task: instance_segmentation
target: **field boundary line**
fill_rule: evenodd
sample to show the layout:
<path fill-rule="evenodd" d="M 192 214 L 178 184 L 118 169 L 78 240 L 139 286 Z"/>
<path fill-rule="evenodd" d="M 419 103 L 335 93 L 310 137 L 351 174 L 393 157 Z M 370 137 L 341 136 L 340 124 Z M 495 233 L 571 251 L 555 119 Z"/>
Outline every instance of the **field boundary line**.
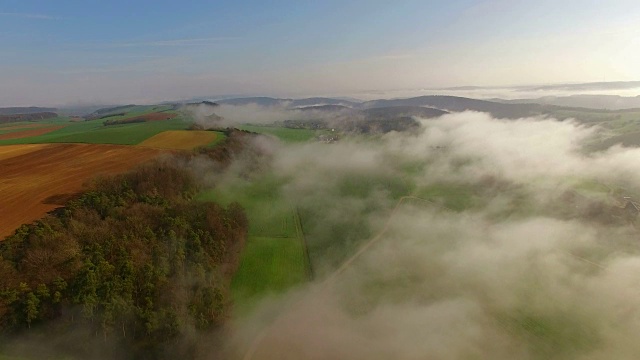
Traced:
<path fill-rule="evenodd" d="M 310 259 L 310 255 L 307 242 L 302 225 L 298 207 L 296 207 L 294 213 L 294 221 L 295 223 L 297 236 L 299 240 L 302 243 L 304 255 L 307 266 L 306 265 L 308 278 L 311 282 L 315 277 L 315 273 Z"/>

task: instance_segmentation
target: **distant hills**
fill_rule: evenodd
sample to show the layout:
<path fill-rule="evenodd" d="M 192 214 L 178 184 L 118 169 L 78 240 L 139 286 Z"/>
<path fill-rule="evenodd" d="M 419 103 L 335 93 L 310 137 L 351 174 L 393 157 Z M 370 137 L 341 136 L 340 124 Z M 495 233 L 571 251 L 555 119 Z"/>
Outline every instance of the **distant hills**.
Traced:
<path fill-rule="evenodd" d="M 288 124 L 297 127 L 312 124 L 314 128 L 330 122 L 332 127 L 341 122 L 378 122 L 378 128 L 394 129 L 388 122 L 399 121 L 409 125 L 414 117 L 433 118 L 451 112 L 474 111 L 487 113 L 498 118 L 513 119 L 536 116 L 550 116 L 561 120 L 572 117 L 581 121 L 610 120 L 628 112 L 640 112 L 640 97 L 627 97 L 603 95 L 550 96 L 533 99 L 506 100 L 502 99 L 481 100 L 466 97 L 442 95 L 429 95 L 416 97 L 365 101 L 343 98 L 315 97 L 298 99 L 267 97 L 246 97 L 174 102 L 166 102 L 161 105 L 115 105 L 101 108 L 87 107 L 91 111 L 83 114 L 85 119 L 98 119 L 133 111 L 166 111 L 182 108 L 210 106 L 213 113 L 218 105 L 246 106 L 250 105 L 272 108 L 289 115 Z M 59 109 L 39 107 L 13 107 L 0 109 L 0 116 L 4 116 L 6 121 L 35 121 L 53 116 L 54 112 L 60 114 L 68 114 L 67 109 Z M 598 84 L 581 84 L 585 86 L 601 86 Z M 251 122 L 252 118 L 245 121 Z M 262 111 L 258 108 L 254 111 Z"/>
<path fill-rule="evenodd" d="M 339 105 L 349 107 L 357 107 L 360 103 L 358 102 L 342 99 L 318 97 L 299 99 L 286 99 L 266 97 L 249 97 L 245 98 L 237 98 L 216 100 L 215 102 L 219 104 L 234 105 L 238 106 L 254 104 L 261 106 L 276 106 L 292 108 L 306 107 L 311 106 L 334 105 Z"/>
<path fill-rule="evenodd" d="M 28 114 L 42 113 L 53 112 L 57 112 L 57 108 L 37 107 L 7 107 L 3 108 L 0 108 L 0 115 L 7 115 Z"/>
<path fill-rule="evenodd" d="M 39 112 L 37 113 L 18 114 L 4 115 L 0 115 L 0 124 L 27 121 L 34 121 L 45 120 L 55 118 L 59 115 L 57 113 L 49 112 Z"/>
<path fill-rule="evenodd" d="M 567 107 L 573 107 L 595 109 L 603 109 L 618 110 L 640 108 L 640 96 L 632 97 L 626 97 L 614 95 L 573 95 L 569 96 L 550 96 L 528 99 L 502 100 L 503 99 L 492 99 L 493 101 L 498 102 L 514 104 L 540 104 Z"/>
<path fill-rule="evenodd" d="M 414 117 L 429 118 L 438 117 L 448 113 L 447 111 L 434 108 L 415 106 L 388 106 L 384 107 L 380 107 L 362 110 L 362 111 L 366 118 L 370 120 L 403 117 Z"/>
<path fill-rule="evenodd" d="M 384 99 L 360 102 L 329 98 L 284 99 L 265 97 L 257 97 L 217 100 L 218 104 L 240 106 L 254 104 L 259 106 L 278 107 L 308 111 L 312 110 L 321 111 L 343 111 L 350 109 L 357 113 L 355 110 L 367 110 L 371 114 L 377 112 L 368 109 L 395 108 L 385 111 L 390 116 L 396 116 L 399 111 L 404 111 L 406 116 L 434 117 L 439 116 L 447 112 L 473 111 L 486 112 L 496 117 L 505 118 L 516 118 L 548 114 L 555 109 L 545 104 L 524 103 L 520 104 L 497 101 L 480 100 L 462 97 L 433 95 L 399 99 Z M 385 110 L 378 110 L 377 114 L 384 114 Z"/>
<path fill-rule="evenodd" d="M 394 106 L 411 106 L 430 107 L 450 112 L 473 111 L 484 112 L 489 113 L 495 117 L 504 118 L 516 118 L 541 115 L 550 110 L 539 104 L 517 104 L 503 103 L 453 96 L 444 96 L 434 95 L 432 96 L 423 96 L 404 99 L 380 100 L 376 100 L 365 102 L 360 105 L 364 108 L 378 108 Z"/>
<path fill-rule="evenodd" d="M 618 90 L 640 88 L 640 81 L 612 81 L 610 82 L 599 82 L 577 83 L 546 85 L 528 87 L 524 87 L 524 89 L 538 91 L 570 91 L 574 92 L 583 91 L 595 91 Z"/>
<path fill-rule="evenodd" d="M 415 113 L 416 108 L 435 109 L 446 112 L 476 111 L 488 113 L 495 117 L 513 119 L 535 116 L 551 116 L 561 119 L 566 118 L 564 112 L 605 113 L 612 113 L 632 111 L 640 111 L 640 96 L 634 97 L 627 97 L 603 95 L 580 95 L 560 97 L 550 96 L 533 99 L 526 99 L 508 100 L 500 99 L 482 100 L 464 97 L 443 95 L 430 95 L 408 98 L 370 100 L 372 101 L 352 101 L 343 99 L 327 98 L 285 99 L 266 97 L 253 97 L 216 100 L 218 104 L 234 105 L 239 106 L 253 104 L 260 106 L 277 107 L 307 111 L 323 111 L 327 112 L 338 111 L 344 112 L 349 109 L 355 114 L 359 110 L 363 110 L 394 107 L 396 112 L 401 108 L 414 108 L 412 116 L 428 117 L 439 116 L 433 111 L 429 112 Z"/>

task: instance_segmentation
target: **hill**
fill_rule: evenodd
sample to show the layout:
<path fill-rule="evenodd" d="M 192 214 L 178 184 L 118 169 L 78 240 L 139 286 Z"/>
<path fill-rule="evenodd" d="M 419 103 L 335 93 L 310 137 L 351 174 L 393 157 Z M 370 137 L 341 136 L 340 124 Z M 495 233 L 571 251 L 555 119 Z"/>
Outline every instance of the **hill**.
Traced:
<path fill-rule="evenodd" d="M 423 96 L 403 99 L 381 100 L 374 100 L 363 103 L 362 107 L 367 109 L 376 108 L 402 106 L 411 106 L 430 107 L 452 112 L 473 111 L 486 112 L 500 118 L 516 118 L 541 115 L 550 110 L 539 104 L 509 104 L 452 96 L 441 96 Z"/>
<path fill-rule="evenodd" d="M 383 99 L 368 101 L 361 103 L 332 98 L 283 99 L 267 97 L 260 97 L 242 98 L 219 100 L 218 103 L 239 106 L 253 104 L 261 106 L 273 107 L 273 106 L 291 109 L 314 110 L 339 110 L 346 108 L 365 110 L 377 108 L 395 108 L 399 107 L 430 108 L 448 112 L 473 111 L 486 112 L 500 118 L 517 118 L 550 114 L 556 109 L 552 106 L 537 104 L 518 104 L 474 99 L 462 97 L 437 95 L 398 99 Z M 434 112 L 430 112 L 425 116 L 433 118 Z M 424 116 L 422 110 L 418 114 L 410 116 Z"/>
<path fill-rule="evenodd" d="M 597 110 L 601 109 L 620 110 L 640 108 L 640 96 L 632 97 L 626 97 L 614 95 L 572 95 L 570 96 L 547 96 L 538 98 L 526 99 L 516 99 L 512 100 L 494 99 L 497 102 L 512 104 L 539 104 L 560 106 L 564 107 L 585 108 Z"/>
<path fill-rule="evenodd" d="M 253 104 L 270 107 L 273 106 L 282 106 L 286 99 L 280 99 L 268 97 L 248 97 L 246 98 L 238 98 L 228 99 L 216 100 L 216 103 L 221 104 L 232 105 L 237 106 L 241 106 Z"/>
<path fill-rule="evenodd" d="M 56 108 L 38 107 L 6 107 L 4 108 L 0 108 L 0 115 L 7 115 L 28 114 L 41 113 L 52 112 L 56 112 L 57 110 Z"/>
<path fill-rule="evenodd" d="M 292 100 L 289 106 L 292 107 L 320 106 L 330 105 L 334 105 L 346 107 L 357 107 L 361 103 L 357 102 L 343 99 L 328 98 L 322 97 L 314 97 L 312 98 L 296 99 Z"/>
<path fill-rule="evenodd" d="M 236 98 L 216 100 L 217 103 L 238 106 L 254 104 L 262 106 L 273 107 L 273 106 L 291 108 L 297 108 L 313 106 L 332 105 L 337 105 L 349 107 L 355 107 L 360 106 L 358 102 L 342 99 L 319 97 L 296 99 L 289 99 L 266 97 L 248 97 L 246 98 Z"/>
<path fill-rule="evenodd" d="M 379 119 L 391 119 L 401 117 L 412 117 L 431 118 L 441 116 L 449 112 L 440 109 L 418 106 L 387 106 L 389 107 L 372 108 L 361 111 L 365 114 L 366 119 L 370 120 Z"/>
<path fill-rule="evenodd" d="M 349 107 L 341 105 L 333 105 L 326 104 L 328 105 L 314 105 L 294 108 L 293 111 L 312 112 L 316 111 L 319 112 L 334 112 L 353 111 L 353 109 Z"/>
<path fill-rule="evenodd" d="M 18 114 L 4 115 L 0 115 L 0 123 L 6 123 L 28 121 L 32 121 L 45 120 L 54 118 L 58 117 L 58 114 L 53 112 L 38 112 L 36 113 Z"/>

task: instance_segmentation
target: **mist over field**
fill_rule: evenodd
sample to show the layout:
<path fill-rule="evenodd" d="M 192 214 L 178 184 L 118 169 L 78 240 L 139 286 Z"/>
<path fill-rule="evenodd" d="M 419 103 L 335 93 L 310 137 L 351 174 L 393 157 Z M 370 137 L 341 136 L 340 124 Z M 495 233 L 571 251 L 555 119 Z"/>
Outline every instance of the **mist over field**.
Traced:
<path fill-rule="evenodd" d="M 599 134 L 600 129 L 546 118 L 496 119 L 482 113 L 464 112 L 421 121 L 421 128 L 413 134 L 389 133 L 374 141 L 348 140 L 330 145 L 316 143 L 272 146 L 272 169 L 282 181 L 281 192 L 294 206 L 311 211 L 315 218 L 305 230 L 312 251 L 318 245 L 317 279 L 280 297 L 268 297 L 254 312 L 233 324 L 235 351 L 242 359 L 487 359 L 633 359 L 640 349 L 634 335 L 640 330 L 640 304 L 637 300 L 640 271 L 637 230 L 632 222 L 638 213 L 625 211 L 622 197 L 637 194 L 640 169 L 636 163 L 640 149 L 615 147 L 603 152 L 589 152 L 583 146 Z M 448 183 L 465 204 L 459 208 L 425 195 L 430 187 Z M 361 191 L 344 190 L 352 179 L 376 179 L 376 184 Z M 331 229 L 351 226 L 360 229 L 357 237 L 350 230 L 332 234 Z M 351 242 L 351 252 L 334 244 Z"/>
<path fill-rule="evenodd" d="M 124 177 L 123 190 L 131 180 L 141 181 L 141 203 L 130 207 L 120 205 L 128 198 L 116 191 L 112 224 L 123 220 L 127 225 L 76 225 L 75 221 L 93 213 L 87 208 L 54 226 L 61 229 L 71 223 L 70 236 L 59 235 L 66 242 L 35 241 L 22 260 L 13 247 L 37 238 L 38 226 L 21 231 L 2 249 L 6 305 L 2 309 L 18 323 L 26 312 L 9 297 L 11 286 L 22 286 L 11 276 L 20 274 L 14 263 L 32 269 L 42 254 L 53 254 L 47 246 L 67 246 L 77 255 L 89 247 L 74 242 L 104 236 L 106 245 L 120 238 L 122 244 L 145 248 L 152 240 L 132 242 L 129 235 L 112 235 L 114 231 L 137 231 L 159 241 L 150 257 L 146 251 L 117 252 L 135 260 L 139 269 L 154 269 L 157 275 L 139 276 L 128 299 L 97 285 L 81 293 L 86 297 L 68 300 L 50 317 L 9 335 L 0 350 L 12 356 L 84 356 L 107 358 L 193 358 L 193 359 L 633 359 L 640 349 L 634 335 L 640 330 L 640 252 L 638 247 L 638 205 L 634 202 L 640 196 L 640 148 L 617 145 L 595 150 L 600 142 L 616 134 L 609 123 L 566 117 L 560 121 L 548 114 L 533 117 L 500 118 L 484 112 L 389 105 L 388 100 L 350 106 L 321 104 L 322 99 L 247 98 L 237 104 L 191 103 L 168 109 L 191 130 L 172 130 L 176 133 L 204 134 L 221 142 L 189 151 L 165 153 L 158 161 Z M 181 257 L 203 243 L 195 229 L 178 236 L 151 230 L 156 220 L 172 226 L 195 226 L 211 221 L 216 227 L 202 233 L 225 242 L 216 251 L 226 251 L 219 263 L 181 265 Z M 102 310 L 172 284 L 154 300 L 165 307 L 140 313 L 137 303 L 121 316 Z M 155 196 L 168 188 L 194 209 L 136 212 L 149 207 L 167 206 Z M 211 217 L 186 221 L 181 216 L 205 216 L 199 205 L 234 213 L 238 220 Z M 105 248 L 99 275 L 105 283 L 117 285 L 121 278 L 112 276 L 106 261 L 114 252 Z M 400 131 L 368 126 L 378 120 L 411 124 Z M 623 131 L 634 129 L 634 121 L 616 117 Z M 404 112 L 417 108 L 431 114 L 427 119 Z M 234 236 L 222 235 L 231 223 L 238 227 Z M 86 262 L 77 266 L 91 274 L 96 266 Z M 97 305 L 95 295 L 112 294 Z M 186 257 L 207 260 L 200 251 Z M 47 336 L 48 329 L 70 329 Z M 180 190 L 180 177 L 190 186 Z M 41 291 L 46 316 L 46 291 Z M 84 288 L 69 274 L 69 282 Z M 98 214 L 88 218 L 102 224 Z M 306 108 L 294 101 L 312 103 Z"/>
<path fill-rule="evenodd" d="M 580 1 L 446 0 L 202 1 L 20 1 L 0 2 L 0 360 L 63 359 L 308 360 L 637 360 L 640 350 L 640 0 Z"/>

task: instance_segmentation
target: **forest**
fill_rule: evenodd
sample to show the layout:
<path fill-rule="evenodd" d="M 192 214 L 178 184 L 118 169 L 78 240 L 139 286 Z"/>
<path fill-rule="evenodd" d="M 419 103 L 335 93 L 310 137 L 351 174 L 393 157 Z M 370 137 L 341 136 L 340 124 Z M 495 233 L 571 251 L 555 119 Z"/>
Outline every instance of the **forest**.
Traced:
<path fill-rule="evenodd" d="M 128 173 L 95 179 L 85 192 L 37 222 L 24 226 L 0 243 L 0 331 L 5 340 L 0 343 L 16 343 L 15 339 L 56 339 L 57 334 L 81 333 L 78 337 L 67 336 L 52 342 L 56 353 L 76 357 L 94 357 L 95 348 L 110 348 L 98 344 L 116 345 L 119 358 L 171 358 L 188 355 L 194 351 L 196 335 L 215 331 L 223 326 L 231 306 L 228 290 L 231 276 L 237 267 L 239 255 L 246 238 L 248 220 L 242 207 L 234 202 L 223 208 L 214 202 L 200 202 L 193 199 L 201 186 L 195 174 L 186 164 L 196 153 L 153 160 Z M 224 143 L 212 148 L 198 150 L 200 156 L 206 156 L 223 168 L 230 163 L 234 155 L 242 151 L 246 133 L 229 131 Z"/>

